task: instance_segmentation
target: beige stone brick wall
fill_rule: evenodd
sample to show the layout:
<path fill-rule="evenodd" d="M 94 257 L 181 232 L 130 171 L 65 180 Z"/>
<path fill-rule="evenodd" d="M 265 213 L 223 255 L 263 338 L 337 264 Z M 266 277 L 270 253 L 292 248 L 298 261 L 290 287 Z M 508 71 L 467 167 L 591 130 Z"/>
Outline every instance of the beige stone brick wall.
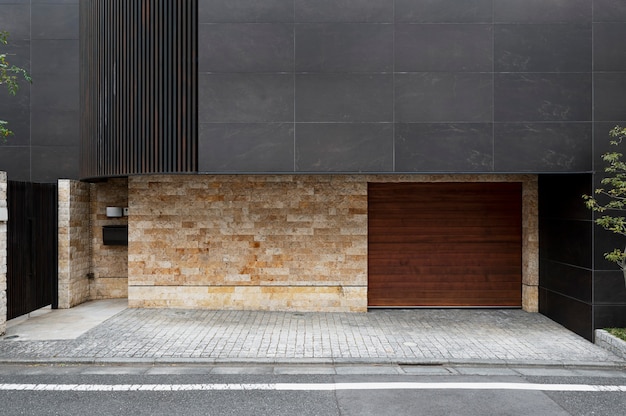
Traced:
<path fill-rule="evenodd" d="M 277 310 L 365 311 L 367 306 L 366 292 L 367 278 L 367 202 L 365 182 L 347 182 L 342 177 L 326 176 L 156 176 L 131 178 L 129 185 L 130 230 L 129 241 L 129 305 L 133 307 L 158 306 Z"/>
<path fill-rule="evenodd" d="M 120 179 L 110 179 L 105 182 L 96 183 L 91 185 L 91 241 L 92 259 L 91 270 L 94 277 L 90 283 L 90 300 L 117 298 L 123 298 L 127 296 L 128 280 L 128 248 L 124 246 L 104 246 L 102 238 L 102 226 L 107 225 L 125 225 L 129 222 L 127 217 L 115 218 L 106 218 L 106 206 L 128 207 L 128 179 L 122 178 Z"/>
<path fill-rule="evenodd" d="M 91 268 L 90 231 L 90 184 L 71 180 L 58 180 L 58 232 L 59 238 L 58 242 L 59 264 L 58 268 L 59 278 L 58 291 L 59 301 L 59 308 L 71 308 L 90 299 L 90 282 L 88 276 Z"/>
<path fill-rule="evenodd" d="M 523 263 L 524 307 L 531 311 L 536 303 L 537 261 L 536 176 L 526 175 L 237 175 L 214 176 L 206 175 L 178 176 L 157 175 L 130 178 L 128 188 L 130 214 L 128 263 L 130 307 L 160 307 L 320 311 L 365 311 L 367 307 L 367 182 L 523 181 L 524 248 Z"/>
<path fill-rule="evenodd" d="M 4 335 L 6 331 L 7 311 L 7 297 L 6 293 L 7 289 L 7 223 L 0 220 L 0 335 Z M 6 172 L 0 172 L 0 208 L 7 208 L 7 176 Z"/>

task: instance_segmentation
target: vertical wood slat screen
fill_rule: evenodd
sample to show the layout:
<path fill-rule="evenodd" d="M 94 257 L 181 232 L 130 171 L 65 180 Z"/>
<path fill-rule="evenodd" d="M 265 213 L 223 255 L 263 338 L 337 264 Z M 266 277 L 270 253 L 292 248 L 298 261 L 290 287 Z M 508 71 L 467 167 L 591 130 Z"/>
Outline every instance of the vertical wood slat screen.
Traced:
<path fill-rule="evenodd" d="M 80 175 L 82 179 L 99 178 L 149 173 L 197 173 L 197 0 L 84 0 L 80 2 L 81 58 L 81 148 Z"/>

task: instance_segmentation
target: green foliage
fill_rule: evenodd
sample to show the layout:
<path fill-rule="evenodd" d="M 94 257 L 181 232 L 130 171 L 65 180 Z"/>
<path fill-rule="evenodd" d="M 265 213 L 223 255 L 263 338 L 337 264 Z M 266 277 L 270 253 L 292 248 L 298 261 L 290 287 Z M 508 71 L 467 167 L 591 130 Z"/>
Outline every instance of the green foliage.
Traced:
<path fill-rule="evenodd" d="M 601 181 L 602 187 L 595 190 L 596 196 L 582 195 L 587 207 L 595 212 L 604 213 L 601 217 L 596 219 L 596 224 L 607 230 L 619 235 L 626 236 L 626 184 L 626 162 L 622 161 L 623 154 L 617 151 L 605 153 L 602 158 L 606 165 L 604 171 L 609 175 Z M 622 270 L 626 279 L 626 249 L 617 248 L 612 251 L 604 254 L 606 259 L 617 264 Z M 626 128 L 617 126 L 610 131 L 611 145 L 618 147 L 626 137 Z"/>
<path fill-rule="evenodd" d="M 605 330 L 612 335 L 626 341 L 626 328 L 606 328 Z"/>
<path fill-rule="evenodd" d="M 28 82 L 32 82 L 30 75 L 23 69 L 10 64 L 7 60 L 7 54 L 0 52 L 0 85 L 6 85 L 8 93 L 11 95 L 15 95 L 19 89 L 19 80 L 23 78 Z M 7 128 L 7 122 L 0 119 L 0 139 L 6 141 L 7 138 L 14 133 Z M 9 36 L 7 32 L 0 31 L 0 45 L 8 45 L 8 36 Z"/>

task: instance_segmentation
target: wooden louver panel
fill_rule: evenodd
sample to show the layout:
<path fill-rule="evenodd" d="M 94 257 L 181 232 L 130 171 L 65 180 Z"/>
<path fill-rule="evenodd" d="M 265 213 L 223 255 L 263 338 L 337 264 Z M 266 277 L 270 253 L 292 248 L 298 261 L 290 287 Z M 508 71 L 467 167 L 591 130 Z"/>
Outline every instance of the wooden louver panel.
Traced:
<path fill-rule="evenodd" d="M 370 306 L 406 306 L 463 307 L 478 306 L 521 307 L 521 183 L 371 183 L 369 187 L 368 300 Z"/>
<path fill-rule="evenodd" d="M 147 173 L 191 173 L 197 170 L 197 0 L 81 0 L 80 24 L 81 36 L 81 178 L 85 179 Z"/>

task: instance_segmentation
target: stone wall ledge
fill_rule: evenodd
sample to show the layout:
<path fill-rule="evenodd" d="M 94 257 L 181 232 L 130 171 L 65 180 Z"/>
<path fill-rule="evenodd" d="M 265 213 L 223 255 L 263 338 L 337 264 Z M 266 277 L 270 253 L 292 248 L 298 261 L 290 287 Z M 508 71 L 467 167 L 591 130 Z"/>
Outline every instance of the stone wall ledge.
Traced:
<path fill-rule="evenodd" d="M 626 341 L 620 339 L 612 335 L 606 331 L 598 328 L 595 332 L 595 344 L 613 353 L 619 357 L 626 360 Z"/>

